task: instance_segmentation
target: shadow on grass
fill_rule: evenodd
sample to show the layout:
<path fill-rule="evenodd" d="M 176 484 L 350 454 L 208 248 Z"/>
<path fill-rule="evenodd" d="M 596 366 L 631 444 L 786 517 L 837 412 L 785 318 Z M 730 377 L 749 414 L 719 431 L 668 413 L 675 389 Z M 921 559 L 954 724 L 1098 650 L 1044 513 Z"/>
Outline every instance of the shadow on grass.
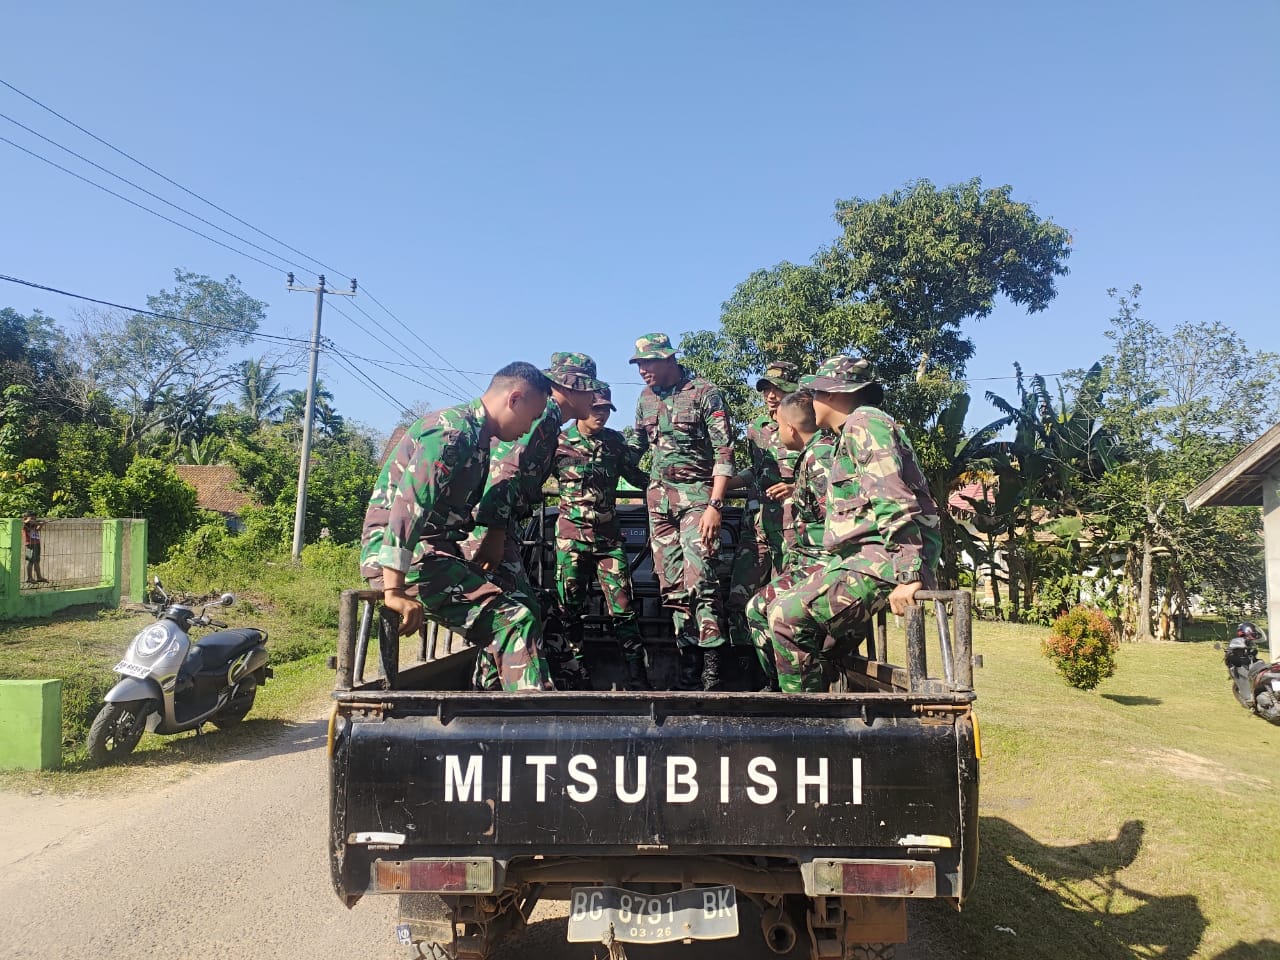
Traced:
<path fill-rule="evenodd" d="M 150 735 L 150 748 L 133 754 L 112 765 L 119 768 L 140 767 L 162 767 L 180 763 L 209 764 L 241 760 L 258 760 L 291 754 L 324 746 L 327 741 L 327 719 L 300 722 L 274 718 L 248 718 L 230 729 L 220 730 L 209 725 L 198 737 L 193 731 L 159 738 Z M 73 772 L 94 769 L 87 758 L 82 756 L 64 765 L 63 770 Z"/>
<path fill-rule="evenodd" d="M 1101 698 L 1126 706 L 1157 706 L 1163 703 L 1162 698 L 1140 695 L 1125 695 L 1103 694 Z"/>
<path fill-rule="evenodd" d="M 1067 846 L 1048 846 L 1002 818 L 984 817 L 980 821 L 982 849 L 976 890 L 959 918 L 941 902 L 913 903 L 911 960 L 1006 956 L 1029 960 L 1075 958 L 1127 959 L 1136 956 L 1159 956 L 1167 960 L 1186 960 L 1195 954 L 1208 923 L 1194 895 L 1154 896 L 1126 885 L 1117 876 L 1137 859 L 1146 833 L 1142 821 L 1129 821 L 1120 826 L 1115 838 Z M 1229 960 L 1243 960 L 1253 955 L 1242 952 Z"/>
<path fill-rule="evenodd" d="M 1241 942 L 1214 956 L 1211 960 L 1274 960 L 1280 956 L 1280 942 L 1268 939 L 1251 943 Z"/>

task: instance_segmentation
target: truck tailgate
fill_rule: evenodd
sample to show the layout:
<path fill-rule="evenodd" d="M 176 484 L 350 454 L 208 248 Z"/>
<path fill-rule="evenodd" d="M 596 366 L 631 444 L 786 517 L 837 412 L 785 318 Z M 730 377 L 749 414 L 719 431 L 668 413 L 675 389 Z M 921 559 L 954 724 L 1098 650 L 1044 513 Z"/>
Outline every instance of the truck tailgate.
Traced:
<path fill-rule="evenodd" d="M 370 712 L 343 710 L 332 753 L 334 845 L 346 848 L 334 879 L 353 894 L 365 889 L 374 858 L 577 856 L 646 852 L 793 856 L 905 855 L 908 849 L 931 848 L 960 857 L 964 823 L 976 800 L 976 774 L 961 785 L 961 770 L 974 751 L 966 704 L 894 694 L 799 697 L 744 695 L 546 695 L 538 696 L 392 694 L 397 700 Z"/>

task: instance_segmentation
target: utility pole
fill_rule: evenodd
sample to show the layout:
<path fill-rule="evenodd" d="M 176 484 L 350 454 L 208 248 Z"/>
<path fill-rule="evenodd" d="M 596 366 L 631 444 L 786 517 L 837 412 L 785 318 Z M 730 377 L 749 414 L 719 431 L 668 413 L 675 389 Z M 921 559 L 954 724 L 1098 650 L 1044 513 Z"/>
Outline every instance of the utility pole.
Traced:
<path fill-rule="evenodd" d="M 310 359 L 301 455 L 300 459 L 292 550 L 293 561 L 299 561 L 302 547 L 307 496 L 307 485 L 312 435 L 323 300 L 325 295 L 356 296 L 357 281 L 352 278 L 349 292 L 326 289 L 324 274 L 318 276 L 318 285 L 313 288 L 295 285 L 294 275 L 291 271 L 287 276 L 287 290 L 291 292 L 315 292 L 316 302 Z"/>

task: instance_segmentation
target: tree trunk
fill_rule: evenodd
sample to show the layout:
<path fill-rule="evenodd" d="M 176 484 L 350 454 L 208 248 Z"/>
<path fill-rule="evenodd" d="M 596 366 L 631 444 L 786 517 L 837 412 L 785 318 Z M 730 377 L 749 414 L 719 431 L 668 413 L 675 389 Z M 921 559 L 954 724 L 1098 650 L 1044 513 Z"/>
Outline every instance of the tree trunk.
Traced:
<path fill-rule="evenodd" d="M 1153 552 L 1150 533 L 1144 530 L 1142 541 L 1142 552 L 1140 578 L 1138 586 L 1138 599 L 1135 623 L 1135 640 L 1140 642 L 1154 640 L 1151 625 L 1153 568 Z"/>
<path fill-rule="evenodd" d="M 995 615 L 997 619 L 1003 619 L 1003 613 L 1001 609 L 1001 604 L 995 541 L 994 537 L 988 537 L 989 554 L 990 582 Z"/>

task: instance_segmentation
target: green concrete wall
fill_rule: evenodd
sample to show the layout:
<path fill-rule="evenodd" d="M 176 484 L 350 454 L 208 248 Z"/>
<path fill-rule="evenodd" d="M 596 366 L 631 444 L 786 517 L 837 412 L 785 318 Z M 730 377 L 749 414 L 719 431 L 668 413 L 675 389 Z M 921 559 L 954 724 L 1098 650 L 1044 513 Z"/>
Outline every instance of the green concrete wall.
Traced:
<path fill-rule="evenodd" d="M 101 585 L 60 590 L 21 591 L 23 552 L 20 519 L 0 519 L 0 620 L 46 617 L 64 608 L 85 604 L 116 606 L 123 600 L 140 602 L 145 599 L 146 569 L 146 521 L 133 521 L 126 533 L 125 522 L 118 520 L 103 520 L 102 537 Z M 127 536 L 130 544 L 128 570 L 123 562 L 123 540 Z"/>
<path fill-rule="evenodd" d="M 61 680 L 0 680 L 0 769 L 55 769 L 61 766 L 62 753 L 61 732 Z"/>

